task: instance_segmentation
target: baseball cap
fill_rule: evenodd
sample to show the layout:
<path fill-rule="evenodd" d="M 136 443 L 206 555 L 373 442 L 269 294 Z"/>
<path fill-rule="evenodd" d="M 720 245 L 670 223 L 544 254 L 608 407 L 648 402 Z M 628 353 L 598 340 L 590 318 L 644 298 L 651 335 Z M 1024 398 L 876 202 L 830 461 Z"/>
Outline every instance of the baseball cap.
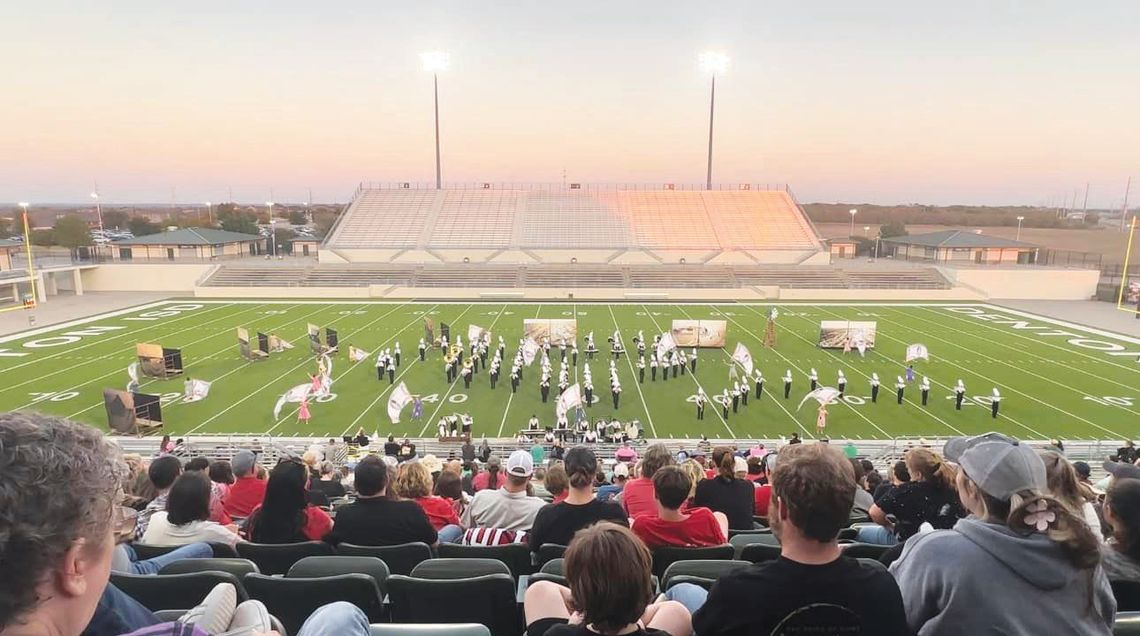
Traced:
<path fill-rule="evenodd" d="M 1091 474 L 1091 467 L 1087 462 L 1081 461 L 1077 461 L 1073 463 L 1073 468 L 1081 479 L 1088 479 Z"/>
<path fill-rule="evenodd" d="M 441 472 L 443 467 L 440 459 L 433 454 L 426 454 L 420 461 L 430 473 L 437 473 Z"/>
<path fill-rule="evenodd" d="M 238 451 L 231 460 L 231 467 L 234 475 L 238 477 L 247 475 L 252 471 L 256 462 L 256 457 L 252 451 L 243 449 Z"/>
<path fill-rule="evenodd" d="M 734 457 L 734 472 L 739 473 L 744 472 L 745 474 L 748 470 L 748 465 L 746 460 L 739 456 Z"/>
<path fill-rule="evenodd" d="M 1026 490 L 1047 491 L 1045 466 L 1037 452 L 1013 438 L 994 432 L 975 436 L 951 438 L 945 445 L 944 452 L 946 459 L 957 463 L 971 480 L 985 493 L 1000 500 L 1007 500 L 1015 493 Z"/>
<path fill-rule="evenodd" d="M 533 473 L 534 469 L 533 460 L 529 452 L 521 449 L 512 452 L 508 459 L 507 464 L 506 472 L 511 475 L 519 477 L 530 477 Z"/>
<path fill-rule="evenodd" d="M 1130 463 L 1122 462 L 1105 461 L 1103 465 L 1104 470 L 1110 474 L 1116 479 L 1140 479 L 1140 467 Z"/>
<path fill-rule="evenodd" d="M 629 465 L 625 463 L 617 463 L 613 469 L 613 473 L 615 478 L 619 477 L 623 477 L 628 478 L 630 473 Z"/>

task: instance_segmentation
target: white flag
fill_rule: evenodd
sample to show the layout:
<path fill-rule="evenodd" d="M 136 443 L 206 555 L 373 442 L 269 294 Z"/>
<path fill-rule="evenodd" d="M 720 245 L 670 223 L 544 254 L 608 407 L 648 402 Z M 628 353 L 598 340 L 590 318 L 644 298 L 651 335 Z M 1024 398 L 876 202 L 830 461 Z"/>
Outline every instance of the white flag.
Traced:
<path fill-rule="evenodd" d="M 468 337 L 469 343 L 476 344 L 480 343 L 484 341 L 490 342 L 491 336 L 491 332 L 484 328 L 473 324 L 469 324 L 468 333 Z"/>
<path fill-rule="evenodd" d="M 138 371 L 139 365 L 137 361 L 132 363 L 127 366 L 127 372 L 130 379 L 127 385 L 127 392 L 137 392 L 139 388 L 139 375 Z"/>
<path fill-rule="evenodd" d="M 306 384 L 298 385 L 292 388 L 280 397 L 274 408 L 273 414 L 275 420 L 280 419 L 280 412 L 286 403 L 299 403 L 309 395 L 312 387 L 311 382 Z"/>
<path fill-rule="evenodd" d="M 916 359 L 922 359 L 929 360 L 928 348 L 924 344 L 916 343 L 907 346 L 906 353 L 906 363 Z"/>
<path fill-rule="evenodd" d="M 583 401 L 579 384 L 575 383 L 567 388 L 559 397 L 556 403 L 556 414 L 559 419 L 563 418 L 571 409 L 582 405 Z"/>
<path fill-rule="evenodd" d="M 658 359 L 663 359 L 665 354 L 677 348 L 676 342 L 670 332 L 664 332 L 660 338 L 656 346 L 656 351 Z"/>
<path fill-rule="evenodd" d="M 746 346 L 738 342 L 732 356 L 732 359 L 743 367 L 746 375 L 751 375 L 754 367 L 752 357 Z"/>
<path fill-rule="evenodd" d="M 184 402 L 191 402 L 199 401 L 207 397 L 212 383 L 208 381 L 202 380 L 188 379 L 184 385 Z"/>
<path fill-rule="evenodd" d="M 840 394 L 838 389 L 830 387 L 818 387 L 818 388 L 806 394 L 797 407 L 797 410 L 802 407 L 804 403 L 813 398 L 822 405 L 829 404 L 836 401 Z"/>
<path fill-rule="evenodd" d="M 533 362 L 539 350 L 539 345 L 533 338 L 528 336 L 525 341 L 523 347 L 523 355 L 525 366 L 530 366 Z"/>
<path fill-rule="evenodd" d="M 401 384 L 396 386 L 389 398 L 387 409 L 389 418 L 393 424 L 399 423 L 401 410 L 409 404 L 413 402 L 414 398 L 403 381 Z"/>

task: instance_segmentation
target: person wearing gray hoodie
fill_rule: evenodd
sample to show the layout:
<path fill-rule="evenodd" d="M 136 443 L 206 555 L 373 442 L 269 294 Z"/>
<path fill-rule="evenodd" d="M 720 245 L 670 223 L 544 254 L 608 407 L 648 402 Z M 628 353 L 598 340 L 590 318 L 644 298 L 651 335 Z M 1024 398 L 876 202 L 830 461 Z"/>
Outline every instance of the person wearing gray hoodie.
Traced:
<path fill-rule="evenodd" d="M 1100 561 L 1097 539 L 1079 514 L 1048 494 L 1044 463 L 1034 450 L 1005 435 L 989 433 L 980 436 L 955 438 L 947 442 L 943 455 L 960 466 L 956 482 L 961 500 L 972 516 L 958 521 L 952 529 L 921 533 L 907 542 L 899 559 L 889 567 L 901 589 L 908 625 L 920 636 L 943 634 L 1028 634 L 1111 635 L 1117 606 Z"/>

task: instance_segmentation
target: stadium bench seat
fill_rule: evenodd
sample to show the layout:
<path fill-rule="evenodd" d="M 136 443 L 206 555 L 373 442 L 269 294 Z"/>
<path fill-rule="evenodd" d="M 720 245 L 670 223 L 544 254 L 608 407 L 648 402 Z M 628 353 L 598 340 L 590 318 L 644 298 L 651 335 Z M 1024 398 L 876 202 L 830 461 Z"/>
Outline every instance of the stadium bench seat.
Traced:
<path fill-rule="evenodd" d="M 384 617 L 384 607 L 380 589 L 373 577 L 367 574 L 345 574 L 334 576 L 314 578 L 277 577 L 260 574 L 248 574 L 243 581 L 251 598 L 261 601 L 271 614 L 279 618 L 289 634 L 296 634 L 307 618 L 320 607 L 336 601 L 345 601 L 355 605 L 365 612 L 370 621 L 381 621 Z"/>
<path fill-rule="evenodd" d="M 297 561 L 309 556 L 323 556 L 332 555 L 333 551 L 330 545 L 322 542 L 312 541 L 288 544 L 277 544 L 239 543 L 237 547 L 238 555 L 256 563 L 261 573 L 267 575 L 284 575 Z"/>
<path fill-rule="evenodd" d="M 543 544 L 536 553 L 535 560 L 536 565 L 540 568 L 545 564 L 553 559 L 562 558 L 568 546 L 557 544 Z"/>
<path fill-rule="evenodd" d="M 709 559 L 703 560 L 674 561 L 666 570 L 661 579 L 661 590 L 665 591 L 677 583 L 682 582 L 692 582 L 707 588 L 711 583 L 724 574 L 743 568 L 749 567 L 751 564 L 747 562 L 734 560 L 718 560 Z"/>
<path fill-rule="evenodd" d="M 166 554 L 182 546 L 160 546 L 138 543 L 134 543 L 130 545 L 134 550 L 139 560 L 145 560 Z M 213 552 L 213 558 L 238 558 L 238 555 L 234 547 L 223 543 L 209 543 Z"/>
<path fill-rule="evenodd" d="M 1117 609 L 1121 612 L 1127 612 L 1140 611 L 1140 582 L 1123 580 L 1112 580 L 1110 582 L 1114 596 L 1117 602 Z"/>
<path fill-rule="evenodd" d="M 176 574 L 181 574 L 210 571 L 228 572 L 240 580 L 248 573 L 260 573 L 257 565 L 250 560 L 237 558 L 232 559 L 204 558 L 202 559 L 185 559 L 173 562 L 165 566 L 159 571 L 159 575 Z"/>
<path fill-rule="evenodd" d="M 781 547 L 777 545 L 776 546 L 763 544 L 752 544 L 744 546 L 740 553 L 739 560 L 746 561 L 753 563 L 759 563 L 778 559 L 781 554 Z"/>
<path fill-rule="evenodd" d="M 440 557 L 449 558 L 468 558 L 497 559 L 506 564 L 515 578 L 528 574 L 533 571 L 530 548 L 523 544 L 513 544 L 493 546 L 468 546 L 445 543 L 440 545 L 438 549 Z"/>
<path fill-rule="evenodd" d="M 731 560 L 734 555 L 734 547 L 730 545 L 691 548 L 671 547 L 660 547 L 652 550 L 653 566 L 653 574 L 660 578 L 671 564 L 677 561 L 690 560 Z"/>
<path fill-rule="evenodd" d="M 287 578 L 317 578 L 356 573 L 370 575 L 384 596 L 387 592 L 387 580 L 390 575 L 389 570 L 383 561 L 374 557 L 348 556 L 314 556 L 301 559 L 291 567 L 286 575 Z"/>
<path fill-rule="evenodd" d="M 390 574 L 409 575 L 418 564 L 433 557 L 431 547 L 421 541 L 388 546 L 363 546 L 345 543 L 338 545 L 336 549 L 337 554 L 347 556 L 369 556 L 381 559 L 388 567 Z"/>
<path fill-rule="evenodd" d="M 472 578 L 492 574 L 512 574 L 506 564 L 497 559 L 465 558 L 451 558 L 441 557 L 420 562 L 413 570 L 410 576 L 418 578 L 442 580 L 464 578 Z"/>
<path fill-rule="evenodd" d="M 370 636 L 492 636 L 490 631 L 485 625 L 471 623 L 469 624 L 374 624 L 370 626 Z"/>
<path fill-rule="evenodd" d="M 230 583 L 235 586 L 239 603 L 249 598 L 242 581 L 230 573 L 219 571 L 206 571 L 182 574 L 156 575 L 140 575 L 117 573 L 112 573 L 110 580 L 113 585 L 151 611 L 166 610 L 188 610 L 196 606 L 218 583 Z"/>
<path fill-rule="evenodd" d="M 855 558 L 879 559 L 891 546 L 862 543 L 850 543 L 842 546 L 842 551 L 843 555 Z"/>
<path fill-rule="evenodd" d="M 392 621 L 415 623 L 477 623 L 487 626 L 495 636 L 518 636 L 524 628 L 520 609 L 517 604 L 515 582 L 508 574 L 492 574 L 473 578 L 441 580 L 394 575 L 389 580 L 389 595 Z"/>

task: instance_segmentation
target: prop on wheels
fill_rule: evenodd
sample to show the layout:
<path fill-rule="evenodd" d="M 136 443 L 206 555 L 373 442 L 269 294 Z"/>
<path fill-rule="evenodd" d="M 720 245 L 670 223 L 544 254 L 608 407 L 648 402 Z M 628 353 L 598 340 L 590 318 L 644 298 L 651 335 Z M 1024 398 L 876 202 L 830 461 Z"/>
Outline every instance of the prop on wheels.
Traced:
<path fill-rule="evenodd" d="M 136 345 L 139 368 L 144 376 L 163 379 L 177 376 L 183 373 L 183 361 L 180 349 L 165 348 L 158 344 L 140 343 Z"/>
<path fill-rule="evenodd" d="M 863 356 L 867 350 L 875 347 L 877 323 L 873 321 L 841 321 L 821 321 L 818 345 L 820 349 L 842 349 L 849 352 L 853 347 Z"/>
<path fill-rule="evenodd" d="M 248 361 L 257 361 L 269 359 L 269 341 L 268 337 L 260 333 L 257 334 L 258 343 L 256 348 L 251 345 L 250 336 L 248 330 L 242 327 L 237 327 L 237 334 L 239 349 L 242 358 Z"/>
<path fill-rule="evenodd" d="M 160 396 L 106 388 L 103 392 L 104 405 L 107 415 L 109 428 L 116 433 L 126 435 L 140 435 L 162 427 L 162 418 Z"/>
<path fill-rule="evenodd" d="M 320 336 L 321 328 L 316 325 L 308 324 L 307 327 L 311 350 L 315 355 L 330 354 L 335 354 L 338 350 L 338 346 L 339 340 L 337 331 L 329 327 L 324 327 L 325 339 L 323 343 Z"/>

